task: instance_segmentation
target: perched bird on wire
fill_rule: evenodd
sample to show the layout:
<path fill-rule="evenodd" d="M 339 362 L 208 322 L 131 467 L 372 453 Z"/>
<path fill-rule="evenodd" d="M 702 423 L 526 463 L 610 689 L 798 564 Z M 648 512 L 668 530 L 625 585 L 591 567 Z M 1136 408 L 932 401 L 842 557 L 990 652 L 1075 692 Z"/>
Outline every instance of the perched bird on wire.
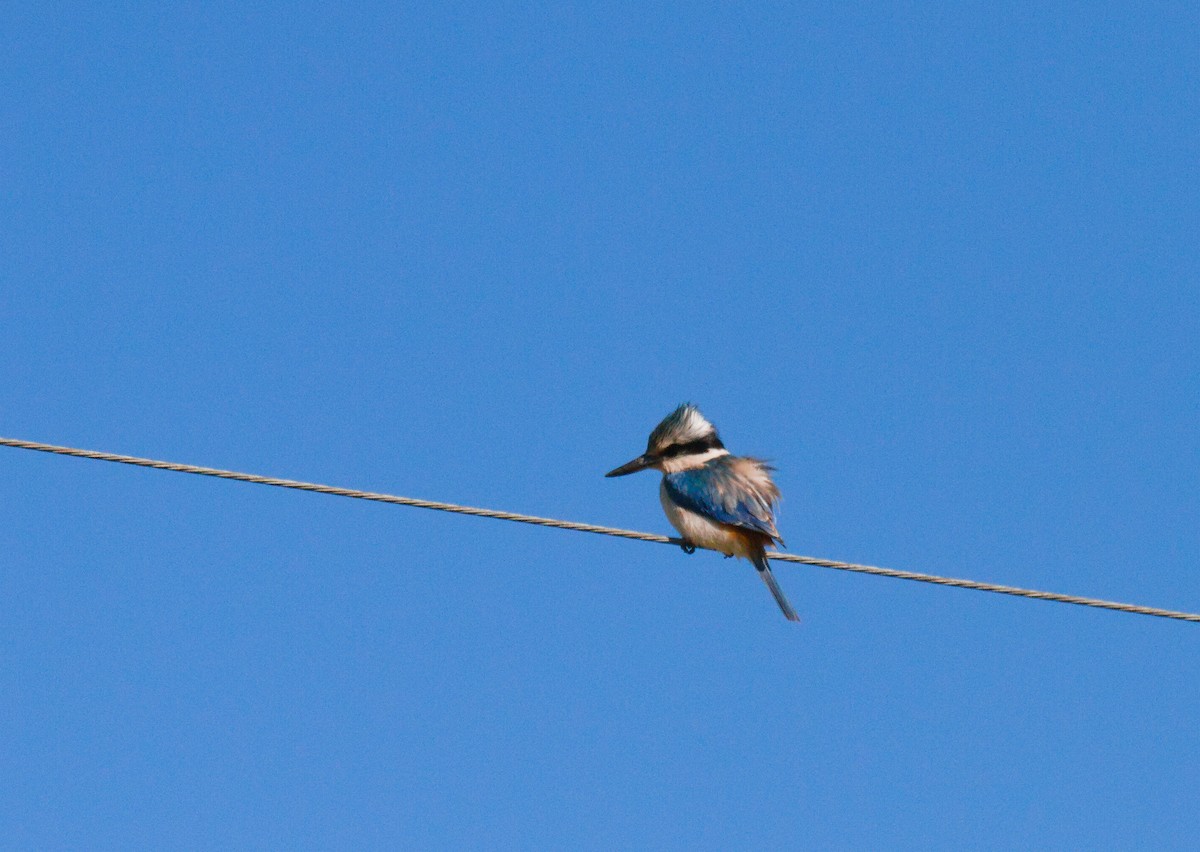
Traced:
<path fill-rule="evenodd" d="M 760 459 L 733 456 L 723 445 L 714 426 L 692 404 L 681 404 L 650 433 L 646 453 L 607 473 L 607 477 L 622 476 L 649 468 L 664 473 L 659 494 L 666 516 L 683 538 L 685 551 L 690 553 L 698 546 L 751 561 L 788 620 L 800 621 L 773 575 L 765 551 L 770 544 L 784 544 L 776 528 L 774 514 L 781 493 L 769 475 L 772 468 Z"/>

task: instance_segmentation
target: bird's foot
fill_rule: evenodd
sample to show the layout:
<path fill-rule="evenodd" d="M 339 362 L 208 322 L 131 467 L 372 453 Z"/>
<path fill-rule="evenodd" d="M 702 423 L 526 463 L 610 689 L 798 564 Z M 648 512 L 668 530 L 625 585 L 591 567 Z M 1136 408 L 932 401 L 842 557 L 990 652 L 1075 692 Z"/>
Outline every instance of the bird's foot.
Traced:
<path fill-rule="evenodd" d="M 685 553 L 690 555 L 695 553 L 696 549 L 695 545 L 685 540 L 680 543 L 681 548 Z"/>

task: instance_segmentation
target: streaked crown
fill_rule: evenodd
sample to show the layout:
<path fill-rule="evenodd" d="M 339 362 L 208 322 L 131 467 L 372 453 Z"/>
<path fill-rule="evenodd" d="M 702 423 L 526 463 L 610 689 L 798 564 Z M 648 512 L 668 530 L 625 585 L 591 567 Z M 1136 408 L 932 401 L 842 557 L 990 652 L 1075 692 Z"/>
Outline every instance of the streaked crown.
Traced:
<path fill-rule="evenodd" d="M 655 456 L 668 456 L 688 455 L 723 448 L 715 426 L 705 418 L 695 406 L 690 403 L 684 403 L 667 416 L 650 434 L 647 446 L 647 454 Z"/>

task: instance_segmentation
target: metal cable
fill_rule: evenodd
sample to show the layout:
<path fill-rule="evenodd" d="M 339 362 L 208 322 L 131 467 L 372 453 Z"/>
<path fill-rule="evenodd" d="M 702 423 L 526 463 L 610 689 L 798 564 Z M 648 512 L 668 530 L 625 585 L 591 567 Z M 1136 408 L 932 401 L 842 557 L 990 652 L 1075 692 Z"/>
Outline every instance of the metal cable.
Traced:
<path fill-rule="evenodd" d="M 30 450 L 206 476 L 285 488 L 516 522 L 662 544 L 683 545 L 681 539 L 649 533 L 460 505 L 270 477 L 232 471 L 0 437 L 0 445 Z M 1009 595 L 1192 622 L 1200 622 L 1199 614 L 982 582 L 776 552 L 772 551 L 767 556 L 773 560 Z"/>

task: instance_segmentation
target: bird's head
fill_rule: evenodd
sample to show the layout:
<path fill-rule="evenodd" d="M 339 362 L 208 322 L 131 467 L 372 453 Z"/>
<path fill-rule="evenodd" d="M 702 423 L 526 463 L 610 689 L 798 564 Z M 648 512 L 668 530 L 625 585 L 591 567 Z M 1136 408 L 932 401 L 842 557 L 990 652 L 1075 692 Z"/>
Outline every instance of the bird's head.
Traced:
<path fill-rule="evenodd" d="M 693 404 L 685 403 L 677 408 L 655 427 L 649 437 L 646 453 L 607 473 L 607 477 L 622 476 L 650 468 L 668 473 L 700 466 L 707 460 L 727 453 L 714 426 L 700 412 Z"/>

